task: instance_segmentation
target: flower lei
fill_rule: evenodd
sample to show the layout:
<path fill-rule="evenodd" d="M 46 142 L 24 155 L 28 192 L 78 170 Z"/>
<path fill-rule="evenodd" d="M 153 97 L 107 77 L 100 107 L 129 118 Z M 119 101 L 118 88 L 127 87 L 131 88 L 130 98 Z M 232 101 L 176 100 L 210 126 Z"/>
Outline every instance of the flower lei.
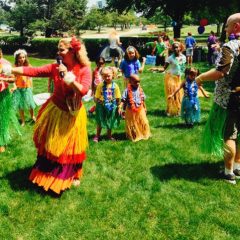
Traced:
<path fill-rule="evenodd" d="M 81 42 L 74 36 L 73 36 L 70 42 L 71 46 L 71 48 L 75 51 L 73 52 L 78 52 L 81 48 Z"/>
<path fill-rule="evenodd" d="M 238 34 L 232 34 L 234 33 L 230 34 L 229 38 L 228 36 L 229 41 L 232 40 L 239 39 L 240 35 Z"/>
<path fill-rule="evenodd" d="M 142 88 L 140 86 L 138 87 L 140 94 L 141 103 L 139 107 L 136 107 L 136 105 L 133 98 L 133 93 L 131 84 L 128 84 L 127 89 L 128 89 L 128 93 L 129 101 L 131 108 L 133 112 L 138 112 L 140 111 L 142 106 L 143 106 L 143 100 L 144 98 Z"/>
<path fill-rule="evenodd" d="M 109 111 L 113 111 L 114 107 L 116 104 L 116 99 L 114 97 L 114 90 L 115 90 L 114 86 L 114 82 L 112 82 L 111 91 L 112 97 L 111 101 L 108 97 L 108 91 L 106 82 L 104 80 L 103 89 L 103 94 L 104 102 L 103 104 L 105 108 Z"/>
<path fill-rule="evenodd" d="M 187 95 L 189 99 L 189 100 L 193 107 L 197 110 L 197 98 L 198 86 L 195 81 L 192 81 L 188 78 L 187 77 L 186 83 L 186 87 Z"/>

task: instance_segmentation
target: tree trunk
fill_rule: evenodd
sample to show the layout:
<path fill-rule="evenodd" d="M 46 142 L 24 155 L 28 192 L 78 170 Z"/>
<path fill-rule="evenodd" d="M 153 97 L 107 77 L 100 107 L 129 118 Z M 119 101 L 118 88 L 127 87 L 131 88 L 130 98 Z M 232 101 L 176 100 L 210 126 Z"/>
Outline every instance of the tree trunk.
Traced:
<path fill-rule="evenodd" d="M 222 26 L 222 30 L 220 40 L 221 42 L 225 42 L 226 38 L 225 25 L 226 25 L 227 17 L 226 17 Z"/>
<path fill-rule="evenodd" d="M 45 31 L 45 36 L 46 38 L 50 38 L 52 34 L 53 30 L 53 29 L 47 27 Z"/>
<path fill-rule="evenodd" d="M 174 37 L 175 38 L 180 38 L 181 36 L 181 26 L 177 24 L 177 25 L 173 27 Z"/>
<path fill-rule="evenodd" d="M 220 36 L 221 23 L 218 23 L 217 26 L 217 31 L 216 35 L 219 36 Z"/>
<path fill-rule="evenodd" d="M 23 37 L 24 35 L 24 30 L 23 21 L 21 17 L 20 22 L 20 36 Z"/>

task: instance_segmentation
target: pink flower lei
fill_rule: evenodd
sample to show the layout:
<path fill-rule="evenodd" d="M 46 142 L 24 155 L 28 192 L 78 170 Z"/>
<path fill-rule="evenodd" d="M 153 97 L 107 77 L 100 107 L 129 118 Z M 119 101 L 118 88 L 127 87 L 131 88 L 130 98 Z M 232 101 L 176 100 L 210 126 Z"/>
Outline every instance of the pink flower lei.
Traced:
<path fill-rule="evenodd" d="M 74 36 L 73 36 L 70 42 L 71 46 L 71 48 L 75 51 L 73 52 L 78 52 L 81 48 L 81 42 Z"/>

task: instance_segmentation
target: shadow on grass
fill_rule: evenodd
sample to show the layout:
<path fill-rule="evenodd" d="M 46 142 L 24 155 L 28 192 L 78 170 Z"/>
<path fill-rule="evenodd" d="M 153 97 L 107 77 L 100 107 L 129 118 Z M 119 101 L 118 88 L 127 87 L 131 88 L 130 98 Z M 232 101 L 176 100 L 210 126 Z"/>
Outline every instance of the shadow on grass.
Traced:
<path fill-rule="evenodd" d="M 35 192 L 41 195 L 46 196 L 50 196 L 56 198 L 60 197 L 61 195 L 62 194 L 59 195 L 51 191 L 45 191 L 42 187 L 38 187 L 38 186 L 34 184 L 28 179 L 32 168 L 30 167 L 26 167 L 28 168 L 20 169 L 16 170 L 7 174 L 6 177 L 8 180 L 12 189 L 15 191 L 24 191 Z"/>
<path fill-rule="evenodd" d="M 221 161 L 214 163 L 210 163 L 188 164 L 167 164 L 163 166 L 154 166 L 150 168 L 151 173 L 161 181 L 168 181 L 172 179 L 185 179 L 193 181 L 197 181 L 198 180 L 207 178 L 210 179 L 219 179 L 219 172 L 220 166 L 224 163 Z"/>
<path fill-rule="evenodd" d="M 166 115 L 166 111 L 165 110 L 155 109 L 156 110 L 151 110 L 147 111 L 147 115 L 159 116 L 164 117 L 169 117 Z"/>
<path fill-rule="evenodd" d="M 190 129 L 197 128 L 199 126 L 204 125 L 206 124 L 206 120 L 204 121 L 203 121 L 199 123 L 195 123 L 193 127 L 192 128 L 188 128 L 190 127 L 188 126 L 183 122 L 182 123 L 170 124 L 163 124 L 155 126 L 153 127 L 156 128 L 163 128 L 170 129 L 174 128 L 179 129 Z"/>
<path fill-rule="evenodd" d="M 127 140 L 126 135 L 126 133 L 124 132 L 118 133 L 114 133 L 114 131 L 112 135 L 116 140 L 117 141 L 125 141 Z M 106 132 L 105 130 L 105 133 L 103 129 L 103 133 L 100 138 L 100 141 L 109 141 L 109 139 L 107 137 Z M 96 134 L 92 134 L 88 135 L 88 137 L 89 141 L 93 141 L 93 139 L 95 135 Z"/>

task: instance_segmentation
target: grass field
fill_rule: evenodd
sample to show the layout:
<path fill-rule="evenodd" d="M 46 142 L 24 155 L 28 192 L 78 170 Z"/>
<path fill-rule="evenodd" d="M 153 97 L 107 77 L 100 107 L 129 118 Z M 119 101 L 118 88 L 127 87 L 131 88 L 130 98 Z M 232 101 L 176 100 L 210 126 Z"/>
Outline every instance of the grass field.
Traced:
<path fill-rule="evenodd" d="M 238 224 L 239 203 L 238 203 L 240 184 L 233 186 L 218 179 L 218 172 L 223 163 L 221 159 L 202 154 L 199 149 L 200 138 L 209 113 L 212 102 L 212 94 L 210 99 L 201 99 L 202 113 L 202 123 L 192 129 L 185 128 L 180 118 L 170 118 L 165 116 L 165 103 L 163 87 L 163 74 L 153 73 L 148 72 L 148 66 L 142 76 L 142 85 L 147 97 L 148 117 L 150 122 L 152 135 L 150 140 L 133 143 L 125 139 L 124 122 L 122 122 L 118 130 L 113 131 L 116 142 L 104 140 L 96 144 L 92 140 L 95 130 L 95 122 L 93 117 L 89 118 L 88 124 L 89 140 L 88 158 L 84 165 L 84 175 L 79 188 L 74 187 L 64 192 L 59 199 L 46 194 L 28 181 L 29 172 L 36 159 L 36 151 L 32 141 L 33 126 L 29 121 L 22 130 L 22 138 L 13 133 L 13 138 L 5 153 L 0 155 L 0 239 L 7 240 L 30 240 L 111 239 L 182 239 L 207 239 L 226 240 L 239 239 L 240 231 Z M 47 79 L 34 79 L 34 93 L 47 92 Z M 29 58 L 33 66 L 41 65 L 53 61 Z M 205 63 L 198 63 L 197 67 L 202 71 L 207 70 Z M 214 84 L 206 84 L 205 88 L 212 92 Z M 122 79 L 116 81 L 122 88 Z M 87 103 L 85 107 L 90 108 L 92 103 Z"/>

